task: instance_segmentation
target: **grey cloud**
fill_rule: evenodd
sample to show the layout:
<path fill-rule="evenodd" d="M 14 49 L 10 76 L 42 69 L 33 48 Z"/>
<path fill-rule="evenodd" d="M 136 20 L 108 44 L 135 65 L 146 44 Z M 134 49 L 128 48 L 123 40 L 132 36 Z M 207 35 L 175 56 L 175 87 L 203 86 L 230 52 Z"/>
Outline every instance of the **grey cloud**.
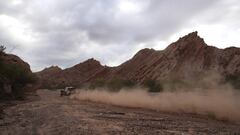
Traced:
<path fill-rule="evenodd" d="M 77 2 L 73 0 L 69 1 L 63 1 L 59 4 L 53 5 L 54 4 L 44 5 L 37 5 L 41 7 L 47 7 L 45 8 L 35 8 L 36 4 L 32 10 L 35 10 L 36 14 L 32 14 L 26 18 L 33 22 L 33 28 L 38 32 L 48 32 L 55 31 L 76 29 L 80 31 L 86 31 L 90 39 L 106 44 L 118 42 L 126 42 L 143 41 L 160 36 L 164 38 L 168 37 L 171 34 L 176 31 L 190 19 L 198 12 L 207 8 L 218 1 L 215 0 L 210 1 L 205 0 L 199 1 L 189 1 L 191 0 L 179 1 L 174 0 L 162 1 L 152 0 L 147 8 L 145 9 L 146 11 L 139 15 L 139 17 L 119 15 L 117 9 L 116 1 L 105 0 L 105 1 L 100 0 L 94 1 L 93 0 Z"/>

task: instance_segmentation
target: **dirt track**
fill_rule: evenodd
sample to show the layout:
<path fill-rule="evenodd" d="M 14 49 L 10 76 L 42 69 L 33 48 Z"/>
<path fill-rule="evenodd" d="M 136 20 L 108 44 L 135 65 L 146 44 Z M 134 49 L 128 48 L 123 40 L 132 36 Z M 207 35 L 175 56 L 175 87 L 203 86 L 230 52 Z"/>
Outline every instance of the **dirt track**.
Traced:
<path fill-rule="evenodd" d="M 206 116 L 190 114 L 183 114 L 159 112 L 138 108 L 131 108 L 121 107 L 85 101 L 72 100 L 67 97 L 59 97 L 58 91 L 40 90 L 39 89 L 38 94 L 41 98 L 40 100 L 22 104 L 10 107 L 4 110 L 5 115 L 0 121 L 0 134 L 3 135 L 43 135 L 61 135 L 94 134 L 113 134 L 111 135 L 120 134 L 160 134 L 165 135 L 169 134 L 174 135 L 184 135 L 197 134 L 202 135 L 206 134 L 227 135 L 240 135 L 240 122 L 230 122 L 215 120 Z"/>

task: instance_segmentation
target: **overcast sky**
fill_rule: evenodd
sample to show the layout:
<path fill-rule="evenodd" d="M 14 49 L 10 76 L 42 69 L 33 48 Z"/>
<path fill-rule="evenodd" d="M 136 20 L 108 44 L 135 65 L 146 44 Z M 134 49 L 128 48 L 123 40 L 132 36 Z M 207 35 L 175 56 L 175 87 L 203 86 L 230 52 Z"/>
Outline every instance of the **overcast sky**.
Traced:
<path fill-rule="evenodd" d="M 33 71 L 38 71 L 46 67 L 53 65 L 57 65 L 63 68 L 69 67 L 85 60 L 93 57 L 98 60 L 104 65 L 115 66 L 120 64 L 133 56 L 139 50 L 143 48 L 153 48 L 159 50 L 163 49 L 172 42 L 185 35 L 193 31 L 198 31 L 199 35 L 204 38 L 207 44 L 216 46 L 222 48 L 233 46 L 240 47 L 240 0 L 0 0 L 0 44 L 7 46 L 7 52 L 16 54 L 29 63 Z"/>

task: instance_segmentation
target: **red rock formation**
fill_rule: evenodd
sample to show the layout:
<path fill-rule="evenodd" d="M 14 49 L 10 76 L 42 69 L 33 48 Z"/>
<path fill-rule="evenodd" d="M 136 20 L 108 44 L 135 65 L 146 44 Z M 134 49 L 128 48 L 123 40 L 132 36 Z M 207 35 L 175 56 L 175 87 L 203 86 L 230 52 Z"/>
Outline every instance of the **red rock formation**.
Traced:
<path fill-rule="evenodd" d="M 140 82 L 148 78 L 153 79 L 163 79 L 168 78 L 173 76 L 179 78 L 194 78 L 198 74 L 208 71 L 215 71 L 223 75 L 228 74 L 240 74 L 240 48 L 233 48 L 219 49 L 215 47 L 209 46 L 204 42 L 204 40 L 197 35 L 197 32 L 193 32 L 179 39 L 178 41 L 171 44 L 163 51 L 157 51 L 150 49 L 144 49 L 140 51 L 130 60 L 126 62 L 119 66 L 115 72 L 115 74 L 131 79 L 136 80 Z"/>

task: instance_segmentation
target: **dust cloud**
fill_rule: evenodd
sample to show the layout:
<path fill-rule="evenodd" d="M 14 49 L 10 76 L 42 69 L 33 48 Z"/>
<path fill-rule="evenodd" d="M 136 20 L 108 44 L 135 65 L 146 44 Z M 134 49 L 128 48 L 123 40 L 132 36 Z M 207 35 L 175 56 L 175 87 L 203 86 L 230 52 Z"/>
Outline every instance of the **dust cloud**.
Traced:
<path fill-rule="evenodd" d="M 240 120 L 240 98 L 239 93 L 233 90 L 224 90 L 214 89 L 203 91 L 198 90 L 190 91 L 186 91 L 182 90 L 173 92 L 167 91 L 159 93 L 150 93 L 143 89 L 139 88 L 135 88 L 130 90 L 124 89 L 118 92 L 111 92 L 103 90 L 92 90 L 94 91 L 86 90 L 79 90 L 79 92 L 71 96 L 72 99 L 93 101 L 94 102 L 99 102 L 114 105 L 128 107 L 146 108 L 159 111 L 176 112 L 181 112 L 207 115 L 210 117 L 216 118 L 222 120 L 229 120 L 236 121 Z"/>

